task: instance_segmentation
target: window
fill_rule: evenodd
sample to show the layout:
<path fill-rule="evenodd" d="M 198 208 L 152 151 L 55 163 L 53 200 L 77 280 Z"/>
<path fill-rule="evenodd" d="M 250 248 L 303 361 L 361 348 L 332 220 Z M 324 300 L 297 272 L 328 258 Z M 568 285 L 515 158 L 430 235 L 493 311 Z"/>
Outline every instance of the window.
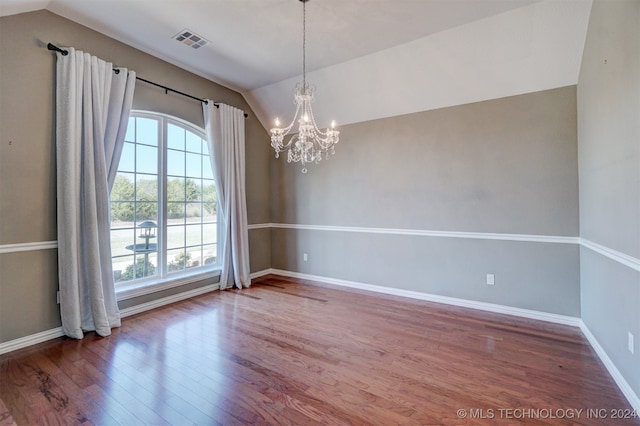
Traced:
<path fill-rule="evenodd" d="M 217 267 L 218 252 L 217 243 L 216 189 L 207 144 L 203 130 L 173 117 L 153 113 L 131 112 L 124 144 L 116 178 L 111 193 L 111 234 L 112 262 L 116 289 L 122 289 L 133 284 L 144 285 L 169 281 L 209 271 Z"/>

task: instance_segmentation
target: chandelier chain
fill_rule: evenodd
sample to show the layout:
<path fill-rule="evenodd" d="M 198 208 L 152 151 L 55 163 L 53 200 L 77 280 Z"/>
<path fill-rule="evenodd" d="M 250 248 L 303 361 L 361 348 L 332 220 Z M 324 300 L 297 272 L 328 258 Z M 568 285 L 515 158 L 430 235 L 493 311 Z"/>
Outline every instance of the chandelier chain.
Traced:
<path fill-rule="evenodd" d="M 303 56 L 303 87 L 306 87 L 306 1 L 303 1 Z"/>

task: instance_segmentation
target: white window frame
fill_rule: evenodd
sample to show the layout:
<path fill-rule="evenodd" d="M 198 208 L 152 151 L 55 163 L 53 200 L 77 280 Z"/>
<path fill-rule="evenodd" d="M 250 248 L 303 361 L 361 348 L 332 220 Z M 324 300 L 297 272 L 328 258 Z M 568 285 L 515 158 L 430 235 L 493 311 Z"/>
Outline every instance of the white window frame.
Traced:
<path fill-rule="evenodd" d="M 187 121 L 167 114 L 150 111 L 138 110 L 131 110 L 129 117 L 138 117 L 158 120 L 158 180 L 159 184 L 158 193 L 158 221 L 157 234 L 158 248 L 157 253 L 158 275 L 116 283 L 116 293 L 118 301 L 136 297 L 196 282 L 219 277 L 221 268 L 220 263 L 221 247 L 216 237 L 216 263 L 177 271 L 168 271 L 166 263 L 167 249 L 167 196 L 166 192 L 168 177 L 167 159 L 168 155 L 167 130 L 170 123 L 188 130 L 206 140 L 205 130 Z M 216 223 L 217 229 L 216 235 L 220 235 L 221 222 L 218 217 Z M 217 182 L 214 180 L 217 190 Z"/>

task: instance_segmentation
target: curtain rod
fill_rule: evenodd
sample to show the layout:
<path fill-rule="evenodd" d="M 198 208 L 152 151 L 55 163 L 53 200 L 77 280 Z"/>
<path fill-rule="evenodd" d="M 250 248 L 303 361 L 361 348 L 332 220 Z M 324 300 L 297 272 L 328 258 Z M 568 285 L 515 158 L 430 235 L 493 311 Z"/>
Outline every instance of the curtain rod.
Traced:
<path fill-rule="evenodd" d="M 138 76 L 136 76 L 136 79 L 155 86 L 164 89 L 166 94 L 170 91 L 183 96 L 199 101 L 208 105 L 208 101 L 188 94 L 168 87 L 151 81 Z M 47 43 L 47 50 L 59 52 L 64 56 L 68 55 L 69 52 L 56 46 L 51 43 Z M 114 71 L 117 75 L 120 71 L 120 70 L 114 67 Z M 217 108 L 219 108 L 219 104 L 217 103 L 212 104 Z M 247 118 L 248 114 L 244 112 L 244 117 Z"/>

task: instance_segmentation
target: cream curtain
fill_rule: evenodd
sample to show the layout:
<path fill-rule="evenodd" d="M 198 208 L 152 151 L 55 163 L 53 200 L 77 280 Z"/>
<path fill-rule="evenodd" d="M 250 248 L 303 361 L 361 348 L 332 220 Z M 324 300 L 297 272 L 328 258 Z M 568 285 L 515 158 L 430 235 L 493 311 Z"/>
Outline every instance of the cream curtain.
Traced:
<path fill-rule="evenodd" d="M 95 331 L 102 336 L 111 335 L 111 328 L 121 326 L 113 280 L 109 225 L 109 189 L 114 182 L 132 102 L 136 74 L 121 68 L 118 74 L 114 73 L 112 64 L 69 47 L 67 56 L 57 54 L 56 117 L 58 257 L 61 314 L 63 333 L 74 338 L 82 338 L 84 331 Z"/>
<path fill-rule="evenodd" d="M 219 104 L 219 108 L 215 106 L 213 101 L 209 100 L 203 105 L 206 135 L 217 187 L 218 204 L 217 213 L 221 226 L 217 241 L 220 246 L 221 264 L 222 268 L 220 282 L 221 290 L 235 286 L 239 288 L 249 287 L 251 283 L 250 278 L 248 232 L 246 205 L 245 174 L 245 120 L 243 111 L 228 105 Z"/>

